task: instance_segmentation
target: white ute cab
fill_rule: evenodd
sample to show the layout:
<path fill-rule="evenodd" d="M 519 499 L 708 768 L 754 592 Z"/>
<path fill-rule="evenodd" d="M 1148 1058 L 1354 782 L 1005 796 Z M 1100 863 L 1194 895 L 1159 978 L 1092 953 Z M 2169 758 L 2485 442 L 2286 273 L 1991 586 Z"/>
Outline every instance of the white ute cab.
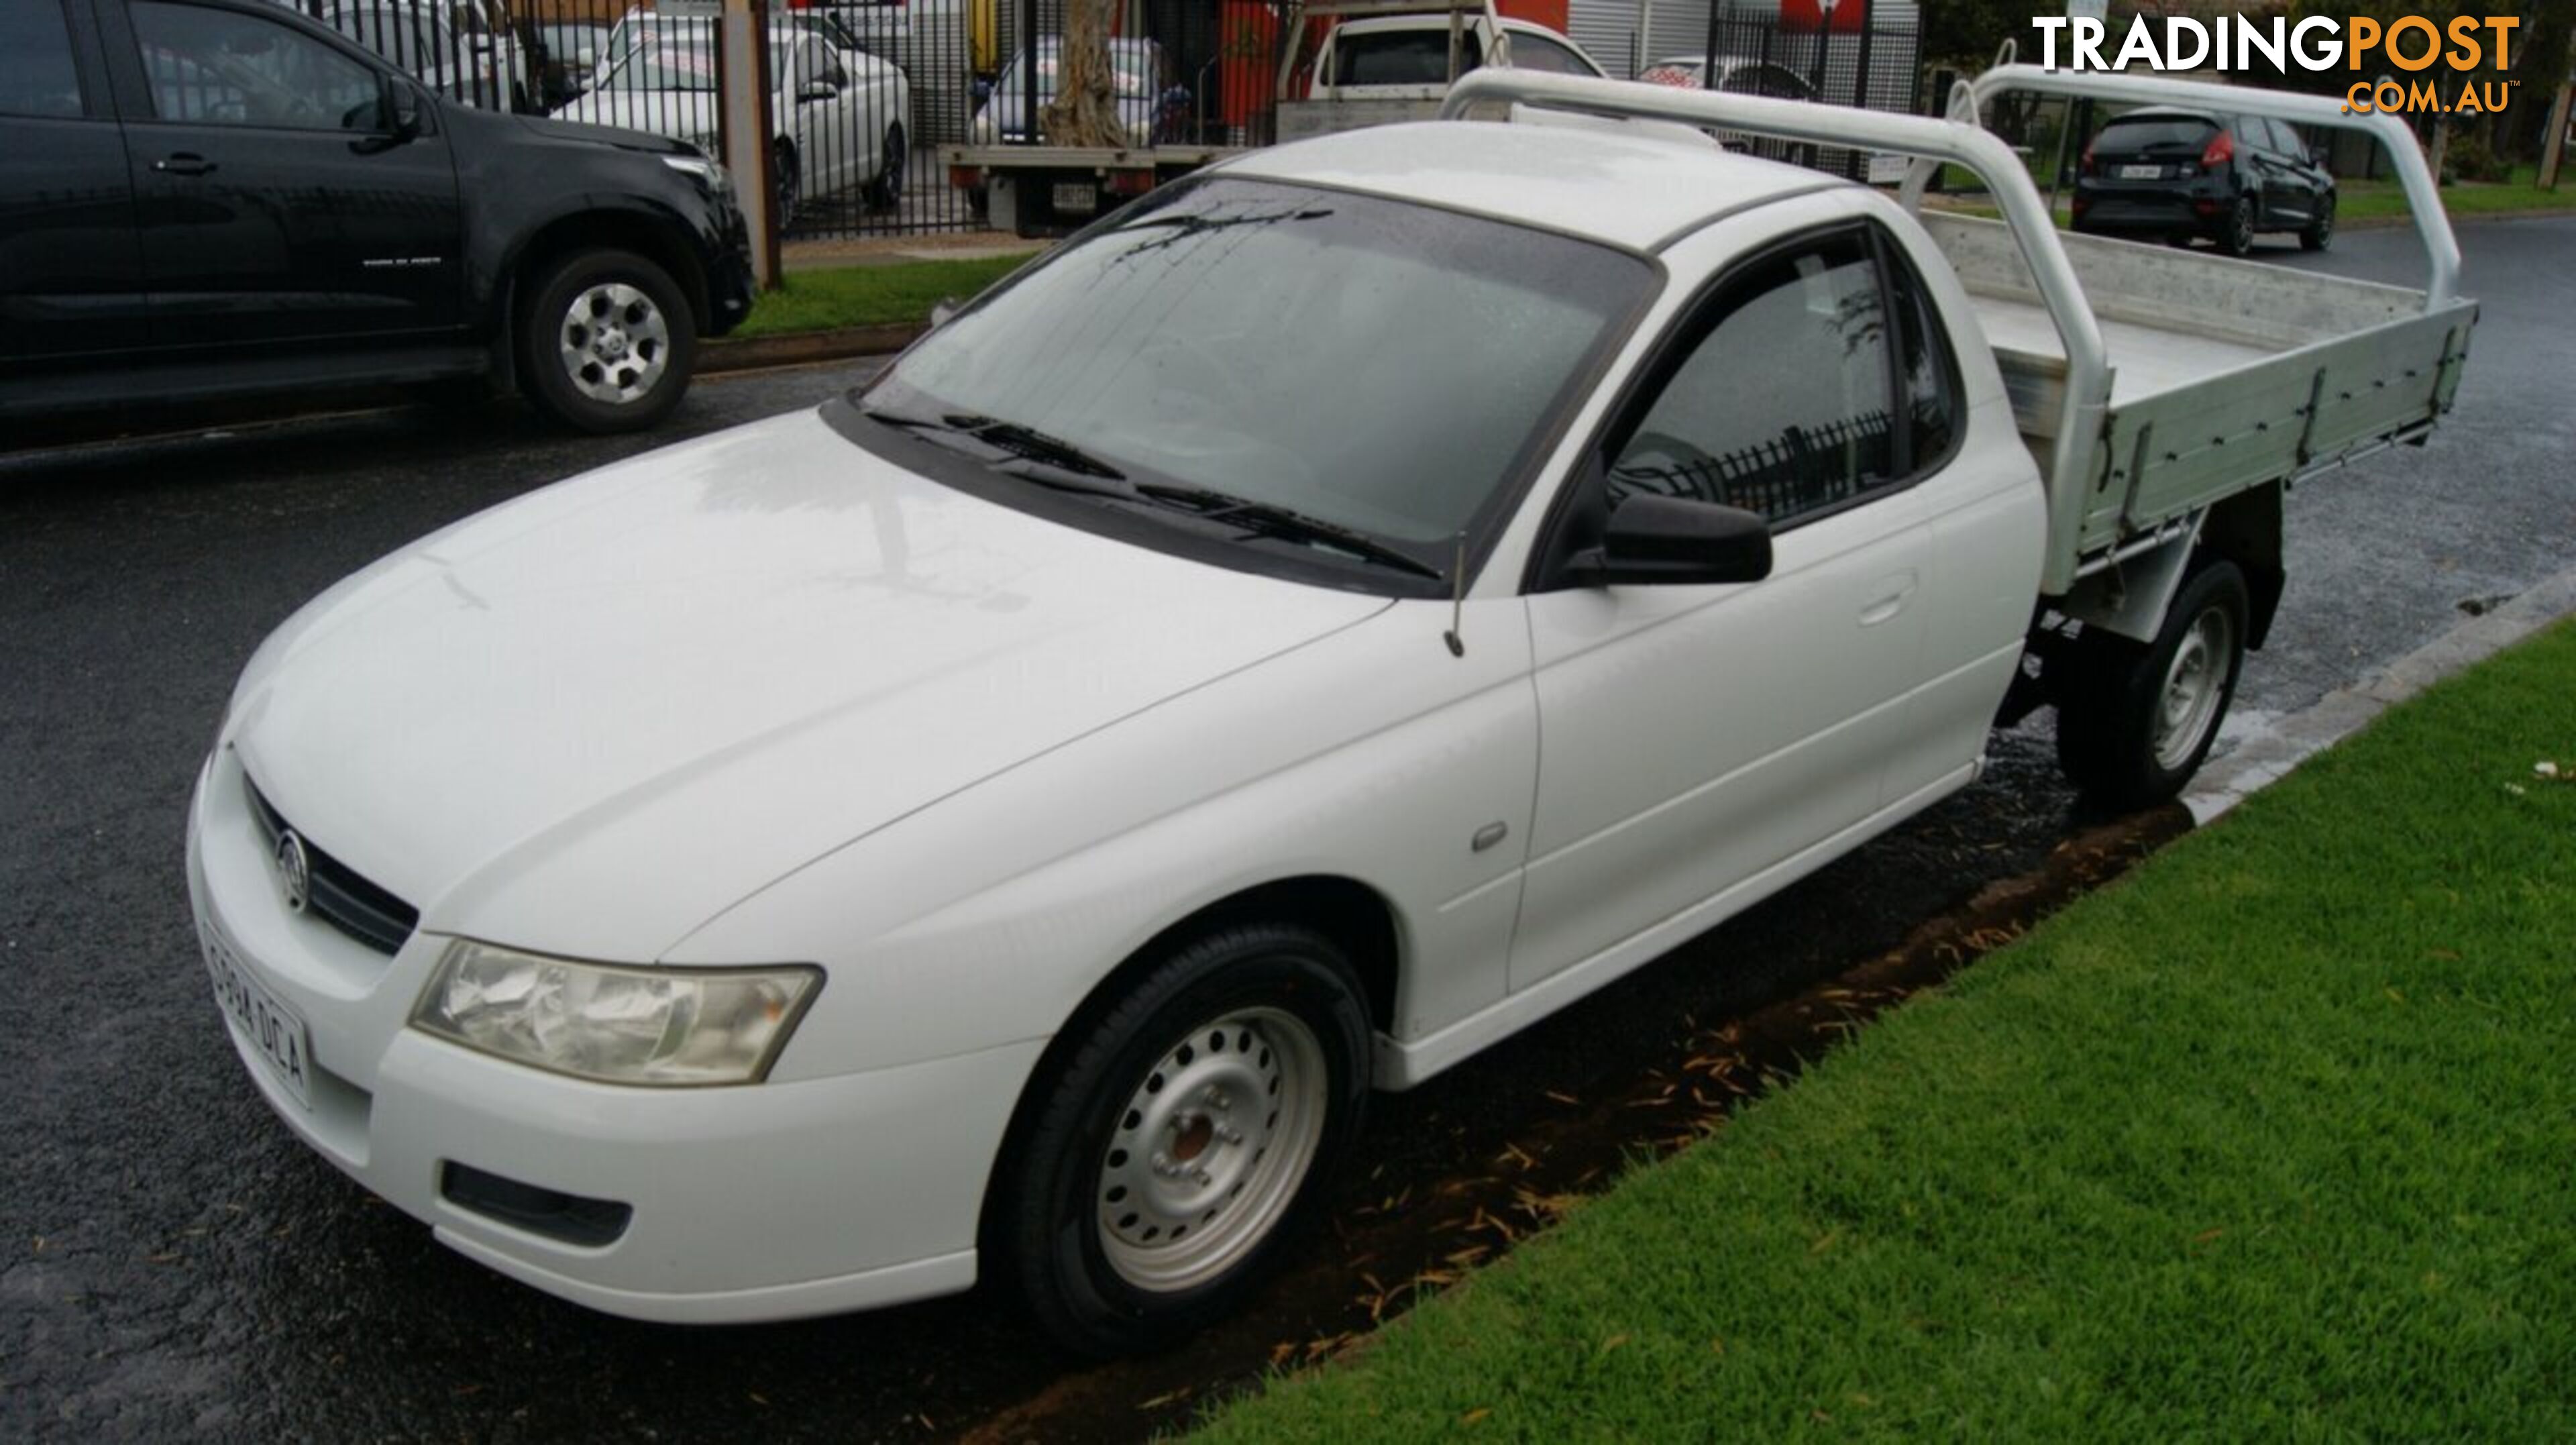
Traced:
<path fill-rule="evenodd" d="M 851 397 L 602 468 L 452 525 L 348 578 L 282 625 L 248 664 L 196 789 L 186 864 L 206 961 L 238 1052 L 273 1109 L 313 1148 L 476 1261 L 601 1311 L 664 1321 L 758 1321 L 889 1304 L 1007 1276 L 1054 1335 L 1085 1351 L 1151 1346 L 1228 1308 L 1310 1213 L 1373 1088 L 1408 1088 L 1645 962 L 1972 780 L 1993 720 L 2055 702 L 2077 780 L 2114 804 L 2169 796 L 2200 762 L 2279 587 L 2280 484 L 2428 428 L 2448 403 L 2475 309 L 2449 291 L 2458 260 L 2411 143 L 2394 148 L 2434 258 L 2423 292 L 2057 234 L 2013 154 L 1968 121 L 1491 70 L 1460 83 L 1453 114 L 1517 100 L 1510 123 L 1442 119 L 1256 151 L 1134 203 L 971 305 Z M 1918 218 L 1878 191 L 1717 149 L 1702 127 L 1905 152 L 1986 172 L 2006 222 Z M 2227 88 L 2228 105 L 2319 124 L 2332 101 Z M 2117 99 L 2191 99 L 2201 87 L 2082 76 Z M 2020 68 L 1980 87 L 2075 81 Z"/>

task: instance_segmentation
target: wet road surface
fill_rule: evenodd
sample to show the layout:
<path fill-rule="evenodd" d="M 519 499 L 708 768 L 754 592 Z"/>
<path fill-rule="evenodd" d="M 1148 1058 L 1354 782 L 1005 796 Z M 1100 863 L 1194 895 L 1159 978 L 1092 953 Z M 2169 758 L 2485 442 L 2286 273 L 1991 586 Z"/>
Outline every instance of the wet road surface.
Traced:
<path fill-rule="evenodd" d="M 2036 900 L 1979 891 L 2040 868 L 2059 892 L 2111 872 L 2174 823 L 2156 817 L 2061 848 L 2080 825 L 2051 765 L 2045 719 L 1997 739 L 1994 770 L 1972 790 L 1664 960 L 1409 1095 L 1383 1096 L 1329 1221 L 1252 1315 L 1156 1362 L 1090 1369 L 1059 1356 L 987 1292 L 869 1316 L 754 1328 L 691 1330 L 620 1322 L 553 1301 L 457 1258 L 291 1140 L 241 1076 L 197 964 L 180 871 L 185 795 L 235 673 L 266 630 L 331 580 L 436 525 L 615 456 L 812 402 L 849 384 L 865 367 L 826 367 L 701 383 L 670 429 L 614 445 L 556 437 L 516 408 L 380 413 L 174 441 L 0 458 L 0 865 L 0 1114 L 9 1129 L 0 1226 L 0 1433 L 10 1438 L 899 1439 L 980 1431 L 988 1438 L 1134 1438 L 1276 1365 L 1323 1355 L 1460 1268 L 1488 1259 L 1639 1149 L 1677 1142 L 1883 1002 L 2011 934 Z M 2488 301 L 2458 413 L 2428 450 L 2388 453 L 2290 499 L 2291 587 L 2270 648 L 2251 662 L 2240 707 L 2249 716 L 2293 710 L 2444 630 L 2462 613 L 2576 561 L 2575 220 L 2469 227 L 2466 291 Z M 2411 232 L 2347 232 L 2321 264 L 2385 280 L 2417 277 Z"/>

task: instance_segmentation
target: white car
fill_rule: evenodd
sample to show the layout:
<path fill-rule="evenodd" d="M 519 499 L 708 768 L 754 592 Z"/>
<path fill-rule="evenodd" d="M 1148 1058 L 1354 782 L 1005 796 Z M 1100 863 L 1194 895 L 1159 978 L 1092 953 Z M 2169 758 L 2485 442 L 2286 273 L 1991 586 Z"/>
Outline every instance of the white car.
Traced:
<path fill-rule="evenodd" d="M 837 50 L 803 26 L 775 22 L 769 29 L 773 163 L 778 216 L 791 218 L 804 199 L 862 188 L 871 206 L 892 206 L 900 195 L 910 147 L 910 86 L 891 62 Z M 712 156 L 719 153 L 717 48 L 711 26 L 705 21 L 661 20 L 630 34 L 630 43 L 616 49 L 596 87 L 557 110 L 556 118 L 647 131 L 690 142 Z"/>
<path fill-rule="evenodd" d="M 1984 132 L 1929 119 L 1491 69 L 1453 96 L 1668 117 L 1653 127 L 1524 108 L 1511 124 L 1402 124 L 1254 151 L 1140 199 L 974 302 L 850 397 L 608 466 L 455 523 L 342 581 L 279 627 L 247 664 L 194 793 L 186 865 L 206 962 L 245 1068 L 299 1137 L 467 1256 L 552 1293 L 628 1317 L 716 1323 L 823 1314 L 956 1291 L 997 1270 L 1061 1340 L 1104 1352 L 1166 1341 L 1237 1302 L 1315 1203 L 1375 1088 L 1409 1088 L 1660 955 L 1973 780 L 1998 710 L 2055 698 L 2069 773 L 2123 805 L 2172 795 L 2205 756 L 2278 587 L 2282 470 L 2425 429 L 2446 405 L 2471 321 L 2439 209 L 2426 293 L 2058 234 L 2018 157 Z M 1974 166 L 2008 220 L 1912 216 L 1879 191 L 1717 149 L 1693 126 L 1817 135 Z M 2098 496 L 2108 461 L 2224 410 L 2241 439 Z M 2357 390 L 2296 426 L 2316 366 L 2413 368 L 2419 387 Z M 2333 101 L 2230 88 L 2230 104 L 2330 124 Z M 2432 186 L 2402 128 L 2375 116 L 2416 195 Z M 2121 99 L 2213 89 L 2113 75 Z"/>
<path fill-rule="evenodd" d="M 1329 31 L 1316 55 L 1311 93 L 1313 99 L 1437 99 L 1447 90 L 1451 73 L 1451 23 L 1446 15 L 1407 15 L 1342 21 Z M 1530 21 L 1502 18 L 1498 34 L 1482 14 L 1471 14 L 1461 22 L 1455 73 L 1462 76 L 1486 64 L 1507 64 L 1520 69 L 1593 77 L 1604 76 L 1603 69 L 1563 34 Z"/>

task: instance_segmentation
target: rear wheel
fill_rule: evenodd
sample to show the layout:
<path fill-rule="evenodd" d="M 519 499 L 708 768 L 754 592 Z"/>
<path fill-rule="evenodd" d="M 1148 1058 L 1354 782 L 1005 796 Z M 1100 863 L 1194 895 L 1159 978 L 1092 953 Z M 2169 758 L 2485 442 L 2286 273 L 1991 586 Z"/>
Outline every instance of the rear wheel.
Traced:
<path fill-rule="evenodd" d="M 522 323 L 521 367 L 530 400 L 560 421 L 588 433 L 637 431 L 658 422 L 678 404 L 689 384 L 696 346 L 695 319 L 676 283 L 658 265 L 631 253 L 603 250 L 577 253 L 557 263 L 535 286 Z"/>
<path fill-rule="evenodd" d="M 2244 257 L 2251 252 L 2255 230 L 2255 206 L 2251 197 L 2241 195 L 2236 197 L 2217 239 L 2219 247 L 2230 257 Z"/>
<path fill-rule="evenodd" d="M 2325 250 L 2331 242 L 2335 221 L 2336 199 L 2331 192 L 2318 197 L 2314 212 L 2308 224 L 2300 233 L 2300 242 L 2303 249 L 2312 252 Z"/>
<path fill-rule="evenodd" d="M 2145 645 L 2098 629 L 2086 631 L 2063 661 L 2068 673 L 2059 682 L 2057 736 L 2061 769 L 2090 802 L 2121 812 L 2143 807 L 2175 797 L 2197 770 L 2214 742 L 2240 676 L 2250 607 L 2243 574 L 2232 562 L 2213 561 L 2193 572 L 2178 591 L 2155 640 Z"/>
<path fill-rule="evenodd" d="M 1288 924 L 1259 923 L 1225 928 L 1173 949 L 1107 1008 L 1070 1028 L 1033 1083 L 997 1177 L 989 1256 L 1013 1273 L 1037 1320 L 1067 1347 L 1096 1356 L 1152 1348 L 1206 1324 L 1238 1305 L 1313 1207 L 1333 1164 L 1358 1127 L 1366 1099 L 1370 1032 L 1356 977 L 1342 952 L 1319 934 Z"/>

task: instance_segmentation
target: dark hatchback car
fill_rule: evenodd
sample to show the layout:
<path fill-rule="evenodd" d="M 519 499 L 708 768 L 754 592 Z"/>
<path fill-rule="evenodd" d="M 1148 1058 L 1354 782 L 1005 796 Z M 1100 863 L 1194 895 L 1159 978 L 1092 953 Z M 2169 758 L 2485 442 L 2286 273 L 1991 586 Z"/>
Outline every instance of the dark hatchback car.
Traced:
<path fill-rule="evenodd" d="M 693 148 L 663 138 L 451 104 L 334 30 L 263 0 L 0 0 L 0 446 L 30 434 L 29 419 L 126 422 L 139 407 L 421 383 L 517 389 L 548 414 L 588 432 L 637 430 L 665 416 L 687 388 L 699 337 L 727 332 L 747 314 L 753 294 L 744 222 L 725 173 Z"/>
<path fill-rule="evenodd" d="M 2305 250 L 2323 249 L 2332 237 L 2336 200 L 2334 179 L 2290 125 L 2263 118 L 2159 107 L 2128 112 L 2107 123 L 2083 152 L 2072 208 L 2073 227 L 2079 232 L 2145 234 L 2180 242 L 2206 237 L 2229 255 L 2245 256 L 2258 232 L 2296 232 Z"/>

